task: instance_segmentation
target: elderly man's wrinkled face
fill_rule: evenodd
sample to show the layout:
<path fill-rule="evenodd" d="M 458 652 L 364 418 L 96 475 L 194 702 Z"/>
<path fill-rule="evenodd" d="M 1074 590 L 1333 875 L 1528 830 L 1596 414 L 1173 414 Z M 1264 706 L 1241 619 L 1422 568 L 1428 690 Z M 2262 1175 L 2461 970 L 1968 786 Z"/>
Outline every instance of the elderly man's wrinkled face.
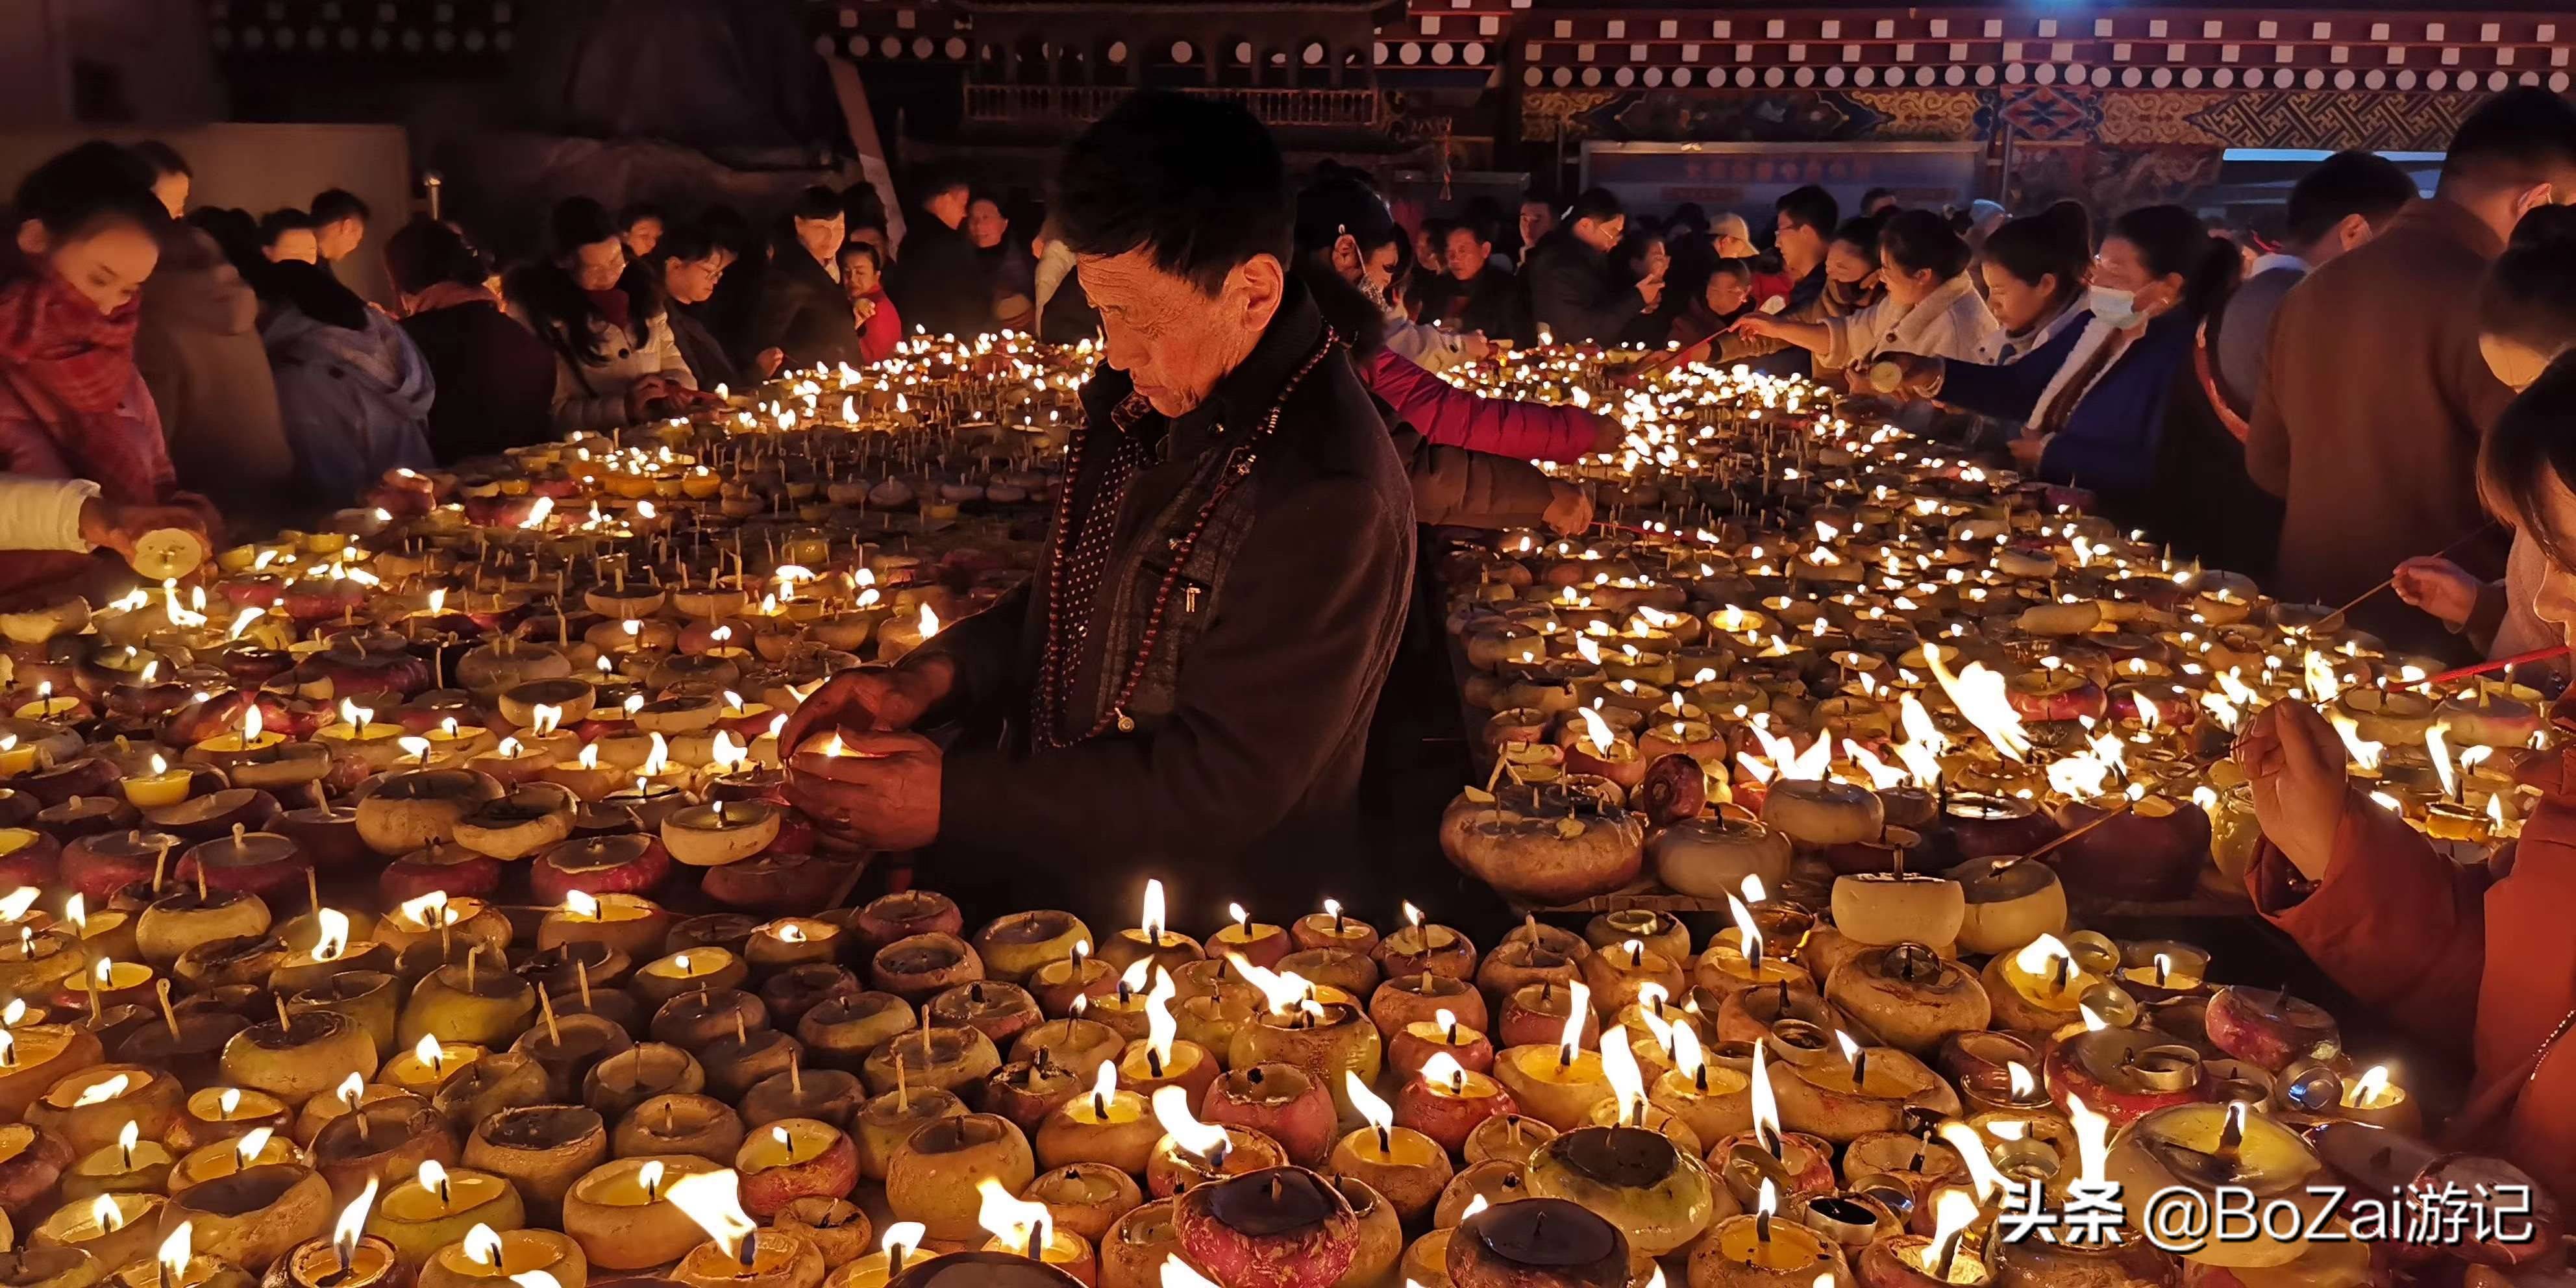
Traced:
<path fill-rule="evenodd" d="M 1079 282 L 1102 320 L 1107 364 L 1129 374 L 1137 392 L 1166 417 L 1183 415 L 1203 402 L 1221 379 L 1247 356 L 1277 310 L 1284 288 L 1284 272 L 1278 260 L 1263 254 L 1232 269 L 1214 296 L 1202 293 L 1190 280 L 1157 267 L 1149 250 L 1142 247 L 1112 256 L 1078 255 Z"/>

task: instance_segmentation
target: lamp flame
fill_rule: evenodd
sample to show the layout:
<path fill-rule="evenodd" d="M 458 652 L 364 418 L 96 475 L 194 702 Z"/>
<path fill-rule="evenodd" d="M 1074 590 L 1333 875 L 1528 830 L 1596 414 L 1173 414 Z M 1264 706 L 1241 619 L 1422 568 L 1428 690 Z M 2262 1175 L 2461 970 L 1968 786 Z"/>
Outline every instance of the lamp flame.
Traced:
<path fill-rule="evenodd" d="M 670 1183 L 663 1195 L 702 1229 L 727 1257 L 739 1257 L 743 1240 L 758 1227 L 744 1211 L 739 1200 L 739 1174 L 731 1168 L 691 1174 Z"/>
<path fill-rule="evenodd" d="M 193 1222 L 183 1222 L 159 1244 L 155 1258 L 166 1277 L 165 1283 L 184 1284 L 186 1270 L 193 1258 Z"/>
<path fill-rule="evenodd" d="M 1590 990 L 1583 982 L 1575 981 L 1570 984 L 1569 1014 L 1562 1032 L 1559 1046 L 1561 1059 L 1565 1063 L 1572 1063 L 1580 1049 L 1582 1032 L 1585 1022 L 1591 1015 Z"/>
<path fill-rule="evenodd" d="M 2069 1094 L 2068 1117 L 2076 1132 L 2080 1159 L 2080 1179 L 2087 1182 L 2102 1182 L 2105 1178 L 2109 1148 L 2110 1124 L 2107 1116 L 2091 1111 L 2077 1095 Z"/>
<path fill-rule="evenodd" d="M 1181 1261 L 1177 1255 L 1168 1256 L 1159 1270 L 1159 1288 L 1222 1288 Z M 1414 1288 L 1409 1280 L 1407 1288 Z"/>
<path fill-rule="evenodd" d="M 92 1221 L 99 1227 L 101 1233 L 112 1233 L 122 1228 L 127 1222 L 114 1196 L 102 1193 L 93 1200 L 90 1211 Z"/>
<path fill-rule="evenodd" d="M 1205 1160 L 1212 1166 L 1219 1164 L 1230 1147 L 1230 1139 L 1223 1127 L 1199 1122 L 1188 1109 L 1188 1093 L 1184 1088 L 1168 1085 L 1157 1089 L 1150 1102 L 1156 1121 L 1180 1150 Z"/>
<path fill-rule="evenodd" d="M 995 1178 L 988 1176 L 978 1182 L 976 1189 L 981 1199 L 977 1222 L 1002 1248 L 1013 1251 L 1028 1250 L 1033 1253 L 1044 1248 L 1053 1235 L 1052 1213 L 1046 1205 L 1017 1199 Z"/>
<path fill-rule="evenodd" d="M 1953 1120 L 1942 1124 L 1937 1132 L 1961 1157 L 1968 1169 L 1979 1203 L 1985 1202 L 2010 1183 L 1995 1166 L 1981 1136 L 1965 1123 Z"/>
<path fill-rule="evenodd" d="M 502 1264 L 505 1248 L 501 1236 L 487 1224 L 477 1222 L 468 1232 L 462 1241 L 463 1251 L 467 1257 L 483 1267 L 496 1269 Z"/>
<path fill-rule="evenodd" d="M 74 1102 L 74 1108 L 104 1103 L 123 1095 L 132 1083 L 128 1075 L 120 1073 L 82 1089 Z"/>
<path fill-rule="evenodd" d="M 1173 1044 L 1177 1036 L 1177 1021 L 1171 1010 L 1171 1003 L 1177 996 L 1177 987 L 1168 971 L 1157 967 L 1154 973 L 1154 984 L 1146 999 L 1146 1009 L 1148 1021 L 1148 1048 L 1157 1069 L 1168 1070 L 1172 1061 Z"/>
<path fill-rule="evenodd" d="M 1997 750 L 2017 762 L 2026 761 L 2030 746 L 2020 717 L 2007 699 L 2004 676 L 1972 661 L 1958 674 L 1951 673 L 1942 661 L 1937 645 L 1928 643 L 1923 646 L 1923 657 L 1942 689 L 1965 718 L 1991 741 Z"/>
<path fill-rule="evenodd" d="M 1646 1104 L 1644 1080 L 1633 1053 L 1631 1033 L 1624 1023 L 1604 1034 L 1600 1046 L 1600 1058 L 1605 1078 L 1613 1092 L 1620 1122 L 1643 1126 Z"/>
<path fill-rule="evenodd" d="M 1934 1255 L 1949 1247 L 1953 1239 L 1962 1234 L 1978 1215 L 1978 1203 L 1965 1192 L 1949 1187 L 1941 1192 L 1935 1206 L 1936 1226 L 1934 1237 L 1926 1251 Z"/>
<path fill-rule="evenodd" d="M 344 954 L 350 941 L 350 919 L 346 914 L 334 909 L 324 908 L 317 911 L 317 939 L 311 954 L 316 962 L 326 962 L 336 960 Z"/>
<path fill-rule="evenodd" d="M 333 1242 L 343 1266 L 349 1264 L 362 1237 L 365 1224 L 378 1195 L 380 1180 L 371 1174 L 358 1194 L 339 1214 L 334 1225 Z"/>
<path fill-rule="evenodd" d="M 1578 706 L 1574 708 L 1586 726 L 1586 738 L 1592 745 L 1599 756 L 1608 757 L 1616 741 L 1614 734 L 1607 723 L 1596 711 L 1589 707 Z"/>
<path fill-rule="evenodd" d="M 1392 1127 L 1394 1120 L 1393 1108 L 1374 1093 L 1353 1071 L 1346 1069 L 1344 1090 L 1361 1118 L 1371 1127 L 1383 1134 Z"/>
<path fill-rule="evenodd" d="M 1756 1041 L 1754 1045 L 1754 1055 L 1750 1085 L 1750 1115 L 1757 1140 L 1773 1146 L 1782 1139 L 1780 1116 L 1768 1073 L 1767 1042 Z"/>

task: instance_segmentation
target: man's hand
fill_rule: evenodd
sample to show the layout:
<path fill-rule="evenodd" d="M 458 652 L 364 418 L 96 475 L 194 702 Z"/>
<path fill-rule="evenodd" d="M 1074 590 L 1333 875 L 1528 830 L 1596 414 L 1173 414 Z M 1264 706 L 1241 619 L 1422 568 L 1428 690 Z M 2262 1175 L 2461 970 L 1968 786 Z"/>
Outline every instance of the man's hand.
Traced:
<path fill-rule="evenodd" d="M 780 732 L 781 755 L 791 754 L 814 736 L 835 728 L 859 731 L 896 731 L 908 729 L 932 706 L 947 695 L 954 681 L 954 662 L 945 657 L 931 653 L 898 668 L 867 667 L 844 670 L 828 680 L 797 708 Z"/>
<path fill-rule="evenodd" d="M 204 515 L 188 507 L 120 505 L 94 497 L 84 501 L 78 516 L 79 537 L 90 546 L 112 549 L 131 562 L 137 542 L 146 534 L 157 529 L 180 529 L 194 533 L 207 550 L 213 549 Z"/>
<path fill-rule="evenodd" d="M 2472 616 L 2484 585 L 2452 561 L 2436 557 L 2419 557 L 2406 560 L 2395 569 L 2392 588 L 2401 600 L 2456 628 Z"/>
<path fill-rule="evenodd" d="M 774 346 L 760 351 L 753 360 L 753 365 L 758 375 L 764 378 L 774 376 L 783 366 L 785 359 L 782 349 Z"/>
<path fill-rule="evenodd" d="M 2031 473 L 2038 470 L 2049 439 L 2042 435 L 2031 434 L 2012 439 L 2007 446 L 2017 468 L 2024 473 Z"/>
<path fill-rule="evenodd" d="M 1594 509 L 1591 497 L 1580 485 L 1562 480 L 1550 480 L 1551 501 L 1542 515 L 1543 521 L 1552 531 L 1567 535 L 1579 534 L 1590 525 Z"/>
<path fill-rule="evenodd" d="M 2310 881 L 2322 880 L 2327 871 L 2337 830 L 2351 801 L 2343 745 L 2331 726 L 2313 707 L 2299 701 L 2276 702 L 2255 715 L 2235 754 L 2251 778 L 2256 813 L 2264 833 Z"/>
<path fill-rule="evenodd" d="M 936 745 L 915 733 L 842 733 L 844 755 L 801 753 L 790 756 L 785 792 L 790 803 L 808 815 L 823 833 L 859 849 L 910 850 L 929 845 L 939 833 L 942 754 Z"/>

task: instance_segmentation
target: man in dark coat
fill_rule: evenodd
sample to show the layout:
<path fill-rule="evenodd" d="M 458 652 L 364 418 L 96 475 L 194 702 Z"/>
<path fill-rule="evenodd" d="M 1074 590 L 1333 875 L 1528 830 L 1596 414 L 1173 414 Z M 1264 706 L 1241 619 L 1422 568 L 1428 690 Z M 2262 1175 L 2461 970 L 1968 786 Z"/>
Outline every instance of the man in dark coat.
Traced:
<path fill-rule="evenodd" d="M 1557 343 L 1591 341 L 1614 345 L 1629 322 L 1659 302 L 1663 283 L 1659 274 L 1630 282 L 1614 271 L 1609 255 L 1621 243 L 1626 219 L 1615 194 L 1597 187 L 1579 196 L 1561 233 L 1544 241 L 1528 266 L 1530 309 L 1536 327 Z"/>
<path fill-rule="evenodd" d="M 1491 227 L 1471 218 L 1448 229 L 1443 259 L 1451 285 L 1437 320 L 1443 328 L 1460 333 L 1481 333 L 1491 340 L 1506 340 L 1525 345 L 1532 341 L 1519 282 L 1513 271 L 1495 263 Z"/>
<path fill-rule="evenodd" d="M 1367 729 L 1404 620 L 1414 548 L 1407 477 L 1369 395 L 1293 274 L 1285 163 L 1269 133 L 1238 105 L 1148 91 L 1131 97 L 1069 147 L 1058 181 L 1058 217 L 1106 329 L 1106 363 L 1084 390 L 1086 422 L 1072 444 L 1065 495 L 1035 578 L 982 613 L 953 624 L 892 669 L 845 671 L 814 693 L 783 729 L 791 797 L 835 841 L 873 849 L 923 849 L 942 886 L 979 911 L 1047 905 L 1119 925 L 1149 876 L 1173 886 L 1172 925 L 1210 924 L 1229 898 L 1283 917 L 1366 881 L 1352 825 Z M 962 730 L 946 747 L 911 730 L 946 723 Z M 838 730 L 845 755 L 801 749 Z"/>
<path fill-rule="evenodd" d="M 918 212 L 907 222 L 906 235 L 898 249 L 886 287 L 908 329 L 917 325 L 932 335 L 972 336 L 992 329 L 991 275 L 963 227 L 972 202 L 971 188 L 962 178 L 943 178 L 935 181 Z"/>
<path fill-rule="evenodd" d="M 777 244 L 753 326 L 749 357 L 779 348 L 789 368 L 860 363 L 855 314 L 840 283 L 837 253 L 845 237 L 841 199 L 825 187 L 807 188 L 790 215 L 792 236 Z"/>
<path fill-rule="evenodd" d="M 2434 198 L 2404 207 L 2372 240 L 2318 268 L 2285 297 L 2273 318 L 2264 382 L 2245 444 L 2245 465 L 2253 480 L 2287 504 L 2271 589 L 2286 602 L 2345 603 L 2381 582 L 2407 557 L 2434 553 L 2489 525 L 2476 485 L 2476 459 L 2486 430 L 2513 396 L 2483 358 L 2475 312 L 2479 283 L 2525 212 L 2576 196 L 2576 106 L 2541 88 L 2525 86 L 2489 98 L 2464 121 L 2448 149 Z M 2353 622 L 2401 649 L 2441 655 L 2459 649 L 2458 637 L 2390 596 L 2376 596 L 2353 609 Z M 2499 575 L 2504 541 L 2461 560 L 2472 572 Z"/>

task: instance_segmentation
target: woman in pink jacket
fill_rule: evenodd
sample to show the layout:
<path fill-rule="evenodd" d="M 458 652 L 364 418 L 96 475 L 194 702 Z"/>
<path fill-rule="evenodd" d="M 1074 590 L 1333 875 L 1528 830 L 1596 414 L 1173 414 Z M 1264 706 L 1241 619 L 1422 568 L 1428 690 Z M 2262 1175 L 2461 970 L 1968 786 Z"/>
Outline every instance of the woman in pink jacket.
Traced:
<path fill-rule="evenodd" d="M 1621 437 L 1616 423 L 1575 406 L 1489 398 L 1455 386 L 1382 346 L 1354 360 L 1360 376 L 1372 393 L 1392 406 L 1400 417 L 1435 444 L 1531 460 L 1569 462 L 1588 454 L 1611 450 Z"/>

